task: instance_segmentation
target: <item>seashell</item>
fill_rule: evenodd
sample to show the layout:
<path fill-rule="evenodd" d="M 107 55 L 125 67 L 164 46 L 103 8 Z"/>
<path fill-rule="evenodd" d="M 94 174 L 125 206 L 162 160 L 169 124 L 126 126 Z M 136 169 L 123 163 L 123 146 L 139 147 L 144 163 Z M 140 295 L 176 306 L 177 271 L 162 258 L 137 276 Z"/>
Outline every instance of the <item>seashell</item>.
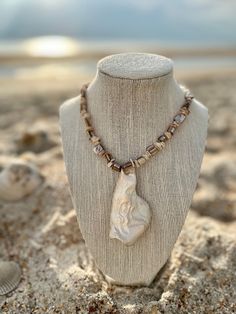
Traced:
<path fill-rule="evenodd" d="M 143 199 L 137 195 L 136 190 L 136 176 L 135 172 L 127 174 L 121 171 L 116 185 L 112 201 L 111 217 L 110 222 L 110 238 L 115 238 L 121 241 L 126 245 L 133 245 L 136 241 L 145 231 L 148 227 L 150 223 L 151 217 L 151 212 L 148 203 Z"/>
<path fill-rule="evenodd" d="M 16 160 L 8 164 L 0 173 L 0 199 L 7 201 L 17 201 L 30 194 L 43 182 L 44 178 L 39 172 L 36 167 L 29 163 L 27 163 L 21 160 Z"/>
<path fill-rule="evenodd" d="M 10 261 L 1 261 L 0 264 L 0 294 L 1 296 L 6 294 L 10 292 L 15 289 L 18 285 L 20 281 L 21 277 L 21 271 L 19 265 L 14 262 Z"/>

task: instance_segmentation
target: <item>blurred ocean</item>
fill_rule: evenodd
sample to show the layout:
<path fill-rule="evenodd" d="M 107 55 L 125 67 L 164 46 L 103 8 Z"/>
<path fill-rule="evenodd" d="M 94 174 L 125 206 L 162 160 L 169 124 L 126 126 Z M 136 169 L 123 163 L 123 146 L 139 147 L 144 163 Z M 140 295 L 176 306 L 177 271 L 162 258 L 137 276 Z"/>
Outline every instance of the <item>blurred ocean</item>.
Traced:
<path fill-rule="evenodd" d="M 224 70 L 236 70 L 236 20 L 234 14 L 236 7 L 236 1 L 204 0 L 181 0 L 177 1 L 151 0 L 122 0 L 118 1 L 110 0 L 93 1 L 89 0 L 43 0 L 39 1 L 31 0 L 0 0 L 0 78 L 23 77 L 33 76 L 38 78 L 58 76 L 62 75 L 64 77 L 78 74 L 91 76 L 95 73 L 97 60 L 109 54 L 132 51 L 155 53 L 164 55 L 173 59 L 177 70 L 190 72 Z"/>
<path fill-rule="evenodd" d="M 21 41 L 15 40 L 0 42 L 0 78 L 26 78 L 31 76 L 37 78 L 45 78 L 62 75 L 64 77 L 76 75 L 83 76 L 91 76 L 95 73 L 98 60 L 107 55 L 114 53 L 126 52 L 133 51 L 155 53 L 164 55 L 173 59 L 175 64 L 175 69 L 178 71 L 191 72 L 224 70 L 236 70 L 236 50 L 227 48 L 207 47 L 197 47 L 189 45 L 171 45 L 162 43 L 158 44 L 153 42 L 141 41 L 138 42 L 116 41 L 80 41 L 65 37 L 60 37 L 40 37 Z"/>

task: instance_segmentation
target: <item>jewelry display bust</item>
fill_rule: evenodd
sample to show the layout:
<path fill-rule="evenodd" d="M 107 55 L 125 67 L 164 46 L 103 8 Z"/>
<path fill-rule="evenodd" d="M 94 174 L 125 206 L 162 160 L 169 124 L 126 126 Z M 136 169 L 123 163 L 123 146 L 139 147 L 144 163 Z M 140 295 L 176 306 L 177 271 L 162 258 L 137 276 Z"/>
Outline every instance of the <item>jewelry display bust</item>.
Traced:
<path fill-rule="evenodd" d="M 194 98 L 192 101 L 190 111 L 191 113 L 176 131 L 174 136 L 166 144 L 164 149 L 136 171 L 137 183 L 136 190 L 138 195 L 147 201 L 152 213 L 149 227 L 131 246 L 127 246 L 116 238 L 109 237 L 112 202 L 113 194 L 119 174 L 115 171 L 111 171 L 93 152 L 84 129 L 84 124 L 81 118 L 81 96 L 65 101 L 60 110 L 60 123 L 65 163 L 73 202 L 77 212 L 79 225 L 87 246 L 91 253 L 99 269 L 114 283 L 126 285 L 149 285 L 166 262 L 181 230 L 187 214 L 197 182 L 204 152 L 207 133 L 208 119 L 208 113 L 207 108 Z M 94 128 L 103 140 L 103 144 L 116 158 L 120 164 L 125 164 L 129 159 L 140 155 L 141 151 L 156 139 L 168 126 L 185 101 L 185 94 L 183 88 L 175 80 L 173 74 L 173 64 L 171 60 L 164 57 L 152 54 L 136 53 L 126 53 L 109 56 L 103 59 L 98 63 L 96 76 L 87 88 L 86 97 Z"/>

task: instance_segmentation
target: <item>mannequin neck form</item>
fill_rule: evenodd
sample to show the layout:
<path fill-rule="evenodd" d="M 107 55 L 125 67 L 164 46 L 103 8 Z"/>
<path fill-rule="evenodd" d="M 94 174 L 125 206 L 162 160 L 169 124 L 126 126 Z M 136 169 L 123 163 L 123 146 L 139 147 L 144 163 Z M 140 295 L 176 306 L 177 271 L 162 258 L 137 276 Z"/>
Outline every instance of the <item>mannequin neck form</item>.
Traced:
<path fill-rule="evenodd" d="M 162 112 L 163 109 L 168 111 L 168 107 L 172 107 L 170 109 L 177 111 L 179 108 L 180 102 L 184 102 L 184 95 L 183 91 L 176 81 L 173 76 L 173 71 L 162 76 L 153 78 L 137 79 L 133 79 L 121 78 L 113 77 L 98 70 L 96 75 L 94 79 L 91 83 L 88 89 L 88 100 L 93 98 L 94 96 L 99 97 L 99 95 L 103 98 L 103 95 L 107 93 L 112 94 L 112 98 L 115 100 L 119 99 L 120 101 L 115 105 L 120 106 L 127 105 L 126 96 L 132 92 L 132 97 L 141 99 L 143 97 L 146 105 L 151 106 L 152 104 L 148 102 L 149 95 L 155 94 L 163 99 L 157 103 L 153 104 L 159 108 Z M 106 110 L 107 103 L 102 100 L 99 105 L 101 110 Z M 133 102 L 128 101 L 129 106 L 137 106 L 138 102 L 133 101 Z M 100 94 L 97 94 L 98 90 Z"/>
<path fill-rule="evenodd" d="M 88 99 L 92 107 L 95 98 L 95 103 L 103 110 L 107 111 L 107 106 L 119 106 L 120 111 L 125 106 L 134 111 L 138 109 L 138 106 L 145 106 L 149 109 L 153 106 L 158 110 L 172 113 L 177 110 L 184 99 L 184 93 L 173 77 L 173 64 L 172 60 L 162 56 L 152 54 L 138 53 L 125 53 L 108 56 L 99 61 L 97 67 L 97 73 L 93 81 L 88 88 Z"/>
<path fill-rule="evenodd" d="M 86 133 L 84 122 L 80 115 L 80 97 L 76 97 L 63 104 L 60 110 L 60 122 L 65 163 L 74 205 L 83 238 L 97 265 L 104 275 L 113 280 L 115 284 L 124 285 L 149 285 L 166 262 L 170 255 L 185 220 L 197 182 L 206 141 L 208 116 L 206 108 L 196 100 L 191 107 L 191 113 L 161 153 L 136 170 L 137 182 L 137 194 L 149 204 L 152 212 L 151 225 L 132 248 L 126 247 L 117 240 L 109 239 L 112 197 L 119 174 L 108 169 L 105 161 L 93 153 L 91 144 Z M 123 164 L 131 158 L 137 158 L 144 152 L 146 147 L 153 143 L 166 129 L 184 101 L 184 93 L 173 77 L 173 68 L 171 60 L 160 56 L 145 54 L 123 54 L 108 57 L 101 63 L 99 62 L 96 76 L 88 87 L 88 111 L 91 115 L 92 122 L 96 135 L 100 137 L 105 149 L 110 152 L 118 163 Z"/>
<path fill-rule="evenodd" d="M 157 135 L 162 134 L 168 126 L 179 109 L 184 102 L 184 92 L 174 79 L 172 61 L 163 57 L 144 54 L 122 54 L 112 56 L 99 63 L 97 73 L 94 79 L 89 86 L 87 92 L 88 109 L 91 114 L 96 134 L 104 140 L 104 145 L 117 157 L 119 162 L 123 163 L 133 156 L 137 156 L 140 152 L 141 148 L 145 147 L 157 139 L 153 135 L 153 129 Z M 107 132 L 111 132 L 113 137 L 107 136 Z M 129 147 L 125 151 L 123 147 Z"/>

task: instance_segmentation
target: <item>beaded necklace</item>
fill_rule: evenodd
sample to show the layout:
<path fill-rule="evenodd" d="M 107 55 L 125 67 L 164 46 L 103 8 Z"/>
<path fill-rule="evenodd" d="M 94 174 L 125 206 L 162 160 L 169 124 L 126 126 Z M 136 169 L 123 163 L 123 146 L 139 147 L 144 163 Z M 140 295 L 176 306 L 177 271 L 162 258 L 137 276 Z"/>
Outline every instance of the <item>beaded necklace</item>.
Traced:
<path fill-rule="evenodd" d="M 123 164 L 119 164 L 115 159 L 110 152 L 106 151 L 100 139 L 95 133 L 91 120 L 91 116 L 88 110 L 86 93 L 89 84 L 84 84 L 81 89 L 80 94 L 80 111 L 81 115 L 84 120 L 86 129 L 89 139 L 93 146 L 93 150 L 95 154 L 105 159 L 108 167 L 115 171 L 120 173 L 114 193 L 112 202 L 110 238 L 115 238 L 127 245 L 133 245 L 140 236 L 147 228 L 150 223 L 151 215 L 148 203 L 136 194 L 136 178 L 135 169 L 140 167 L 164 148 L 167 141 L 171 139 L 179 126 L 183 123 L 190 112 L 190 106 L 194 97 L 191 94 L 187 89 L 185 92 L 185 101 L 176 114 L 164 133 L 159 136 L 155 142 L 148 146 L 143 154 L 135 159 L 131 159 Z"/>

